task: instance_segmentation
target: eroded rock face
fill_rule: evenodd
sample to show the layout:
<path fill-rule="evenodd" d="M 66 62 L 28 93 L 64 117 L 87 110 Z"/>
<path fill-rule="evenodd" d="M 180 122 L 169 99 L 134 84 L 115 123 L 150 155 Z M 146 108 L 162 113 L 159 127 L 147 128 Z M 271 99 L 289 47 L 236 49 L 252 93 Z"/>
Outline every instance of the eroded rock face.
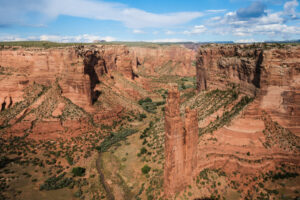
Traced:
<path fill-rule="evenodd" d="M 22 100 L 23 93 L 22 90 L 29 84 L 33 82 L 45 85 L 52 85 L 57 79 L 63 91 L 63 95 L 79 106 L 90 111 L 90 106 L 96 101 L 101 93 L 96 86 L 101 82 L 101 78 L 105 73 L 113 79 L 112 72 L 116 71 L 120 73 L 129 80 L 134 80 L 138 78 L 138 73 L 144 71 L 149 75 L 160 75 L 164 74 L 168 75 L 195 76 L 195 68 L 192 64 L 196 52 L 180 46 L 172 46 L 152 48 L 144 47 L 128 47 L 120 45 L 98 45 L 94 46 L 71 47 L 63 48 L 42 49 L 26 48 L 7 48 L 0 51 L 0 69 L 2 76 L 5 80 L 0 79 L 2 85 L 1 86 L 0 102 L 5 110 L 9 105 L 8 99 L 12 99 L 13 104 Z M 142 67 L 146 69 L 139 69 Z"/>
<path fill-rule="evenodd" d="M 233 91 L 239 88 L 239 97 L 226 107 L 213 111 L 211 115 L 204 118 L 197 119 L 195 112 L 187 109 L 185 122 L 182 135 L 182 125 L 176 109 L 179 95 L 176 95 L 176 90 L 172 90 L 167 102 L 165 119 L 166 123 L 165 130 L 166 134 L 165 141 L 165 194 L 170 196 L 183 191 L 189 180 L 206 168 L 220 169 L 227 174 L 233 174 L 238 171 L 241 175 L 236 180 L 240 183 L 247 183 L 241 191 L 251 190 L 255 182 L 249 184 L 248 176 L 254 176 L 274 170 L 283 163 L 288 163 L 292 165 L 299 165 L 299 104 L 299 97 L 300 85 L 299 78 L 300 48 L 288 46 L 283 49 L 273 48 L 266 48 L 262 45 L 213 45 L 199 49 L 197 57 L 197 91 L 220 89 L 224 92 L 229 89 Z M 221 115 L 221 120 L 225 120 L 223 113 L 238 107 L 234 101 L 239 101 L 245 95 L 253 97 L 254 101 L 249 104 L 229 123 L 216 129 L 209 128 L 216 125 Z M 201 133 L 199 144 L 197 133 L 199 120 L 200 130 L 208 130 Z M 173 142 L 176 137 L 172 137 L 172 133 L 179 137 L 179 142 Z M 205 107 L 200 105 L 199 113 L 205 112 Z M 207 101 L 215 101 L 208 98 L 201 102 L 202 105 Z M 217 90 L 199 94 L 200 97 L 208 93 L 221 90 Z M 218 102 L 224 100 L 224 95 L 216 101 Z M 181 162 L 178 158 L 182 157 L 182 153 L 184 158 Z M 184 165 L 185 171 L 179 171 Z M 168 110 L 174 110 L 172 115 Z M 177 127 L 173 130 L 175 123 Z M 246 192 L 242 195 L 247 196 Z"/>
<path fill-rule="evenodd" d="M 14 72 L 11 75 L 5 76 L 1 83 L 8 83 L 1 89 L 7 92 L 1 93 L 0 99 L 8 95 L 12 97 L 14 104 L 22 99 L 22 89 L 30 83 L 34 82 L 45 85 L 50 85 L 55 82 L 58 77 L 62 78 L 60 82 L 64 95 L 70 98 L 75 103 L 83 107 L 89 104 L 89 96 L 90 92 L 88 87 L 89 81 L 83 72 L 84 69 L 82 60 L 73 48 L 67 48 L 63 49 L 51 49 L 47 50 L 39 49 L 20 49 L 16 50 L 10 49 L 0 50 L 0 67 L 8 68 Z"/>
<path fill-rule="evenodd" d="M 12 97 L 13 104 L 22 100 L 22 89 L 30 83 L 34 82 L 45 85 L 52 85 L 57 79 L 63 91 L 63 95 L 79 106 L 87 109 L 96 100 L 100 92 L 95 90 L 96 85 L 100 82 L 100 76 L 107 74 L 116 69 L 125 76 L 130 79 L 134 78 L 133 70 L 136 60 L 126 47 L 122 46 L 100 46 L 92 48 L 90 47 L 73 48 L 39 49 L 17 49 L 19 50 L 8 49 L 0 51 L 0 66 L 14 72 L 11 76 L 5 76 L 2 82 L 6 84 L 1 87 L 0 103 L 5 103 L 5 108 L 9 105 L 6 101 Z M 20 74 L 15 75 L 18 71 Z"/>
<path fill-rule="evenodd" d="M 261 66 L 263 60 L 262 49 L 259 47 L 254 47 L 250 46 L 246 48 L 241 47 L 237 45 L 230 45 L 228 46 L 215 46 L 200 48 L 197 57 L 197 87 L 198 91 L 205 90 L 208 88 L 208 83 L 210 88 L 221 88 L 225 86 L 229 83 L 233 83 L 245 85 L 244 87 L 251 91 L 251 88 L 253 91 L 253 86 L 260 88 Z"/>
<path fill-rule="evenodd" d="M 190 76 L 195 76 L 196 73 L 195 62 L 196 51 L 183 47 L 176 45 L 172 46 L 163 46 L 154 48 L 138 47 L 132 47 L 129 49 L 133 52 L 137 59 L 138 70 L 148 74 L 154 75 L 167 75 Z M 144 67 L 144 70 L 139 68 Z"/>
<path fill-rule="evenodd" d="M 208 89 L 222 89 L 233 83 L 239 86 L 242 91 L 249 95 L 254 96 L 258 99 L 256 107 L 266 111 L 271 115 L 273 119 L 277 121 L 282 125 L 299 135 L 299 123 L 300 119 L 299 108 L 300 103 L 299 99 L 300 87 L 300 71 L 299 67 L 300 59 L 300 48 L 289 46 L 279 49 L 275 47 L 266 49 L 261 45 L 225 45 L 221 46 L 215 45 L 199 49 L 197 57 L 197 90 L 200 91 Z M 259 110 L 257 108 L 256 114 Z"/>
<path fill-rule="evenodd" d="M 184 154 L 185 150 L 184 145 L 184 130 L 183 123 L 180 116 L 180 112 L 179 108 L 180 104 L 180 95 L 178 91 L 177 92 L 175 88 L 169 92 L 167 102 L 165 109 L 165 159 L 164 174 L 165 194 L 172 194 L 176 191 L 180 191 L 185 185 L 184 180 L 184 176 L 181 175 L 184 173 Z"/>
<path fill-rule="evenodd" d="M 185 115 L 185 166 L 185 172 L 187 177 L 186 177 L 188 181 L 191 181 L 198 163 L 197 160 L 198 160 L 197 156 L 198 152 L 197 153 L 198 139 L 198 133 L 199 127 L 198 129 L 197 111 L 186 108 Z"/>
<path fill-rule="evenodd" d="M 169 90 L 167 102 L 165 109 L 165 154 L 164 177 L 164 188 L 166 196 L 172 195 L 181 190 L 191 181 L 192 177 L 193 171 L 197 166 L 197 155 L 198 133 L 197 114 L 195 110 L 186 109 L 186 115 L 184 123 L 180 116 L 180 95 L 177 87 L 174 87 L 170 90 Z"/>

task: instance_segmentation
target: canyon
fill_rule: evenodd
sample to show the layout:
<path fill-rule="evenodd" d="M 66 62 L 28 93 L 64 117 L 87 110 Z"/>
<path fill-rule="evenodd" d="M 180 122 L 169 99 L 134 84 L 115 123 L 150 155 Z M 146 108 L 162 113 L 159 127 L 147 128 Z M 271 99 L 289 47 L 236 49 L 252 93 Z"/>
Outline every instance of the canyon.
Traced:
<path fill-rule="evenodd" d="M 227 98 L 227 94 L 221 95 L 217 102 L 205 105 L 212 108 L 201 106 L 187 105 L 196 108 L 198 115 L 200 134 L 198 149 L 188 154 L 196 156 L 194 166 L 194 173 L 187 178 L 184 173 L 185 159 L 184 153 L 177 154 L 187 147 L 191 148 L 195 145 L 186 142 L 184 135 L 181 131 L 180 112 L 173 108 L 173 117 L 166 111 L 166 126 L 165 153 L 166 157 L 165 166 L 165 174 L 169 174 L 165 179 L 165 191 L 174 195 L 193 183 L 189 179 L 198 175 L 203 170 L 208 168 L 219 169 L 231 175 L 234 171 L 243 172 L 237 181 L 241 184 L 248 181 L 244 180 L 245 173 L 249 175 L 255 175 L 273 170 L 282 163 L 288 163 L 298 166 L 300 162 L 299 157 L 300 138 L 299 125 L 299 108 L 300 103 L 299 98 L 300 93 L 299 86 L 299 69 L 300 63 L 299 48 L 292 47 L 280 49 L 267 49 L 260 45 L 226 45 L 222 46 L 211 45 L 204 48 L 199 48 L 196 67 L 197 71 L 196 89 L 200 94 L 209 91 L 221 91 L 232 87 L 233 96 L 221 106 L 217 105 L 222 102 L 223 98 Z M 220 120 L 227 120 L 233 110 L 242 104 L 244 100 L 246 105 L 234 120 L 220 125 Z M 169 97 L 177 100 L 167 101 L 167 107 L 176 107 L 181 98 L 172 92 Z M 253 185 L 243 187 L 244 194 L 243 198 L 246 198 Z M 171 139 L 177 141 L 176 145 L 169 145 Z M 173 120 L 173 124 L 169 125 L 169 115 Z M 210 116 L 202 116 L 208 110 Z M 176 187 L 171 184 L 176 184 L 176 180 L 178 180 Z M 237 97 L 238 93 L 243 97 Z M 202 100 L 201 105 L 206 103 Z M 240 99 L 239 103 L 235 102 Z M 208 97 L 207 101 L 211 101 Z"/>
<path fill-rule="evenodd" d="M 300 188 L 299 183 L 300 159 L 300 46 L 296 44 L 204 44 L 191 48 L 185 44 L 120 45 L 116 44 L 99 45 L 95 44 L 46 48 L 40 47 L 2 46 L 0 50 L 0 96 L 1 110 L 0 114 L 1 152 L 1 161 L 9 163 L 0 167 L 3 177 L 0 182 L 5 189 L 2 195 L 9 199 L 33 199 L 30 193 L 37 193 L 36 198 L 47 196 L 50 200 L 54 191 L 67 195 L 61 199 L 70 199 L 75 194 L 84 199 L 206 199 L 258 199 L 263 195 L 269 198 L 277 198 L 284 193 L 295 199 Z M 86 168 L 86 174 L 82 177 L 71 176 L 70 168 L 79 166 Z M 21 184 L 24 175 L 25 185 L 32 182 L 32 187 L 28 188 Z M 14 172 L 3 174 L 9 165 Z M 54 187 L 49 180 L 59 180 Z M 58 187 L 59 183 L 69 183 Z M 295 185 L 290 188 L 284 185 Z"/>
<path fill-rule="evenodd" d="M 114 92 L 130 98 L 142 98 L 147 92 L 147 86 L 140 91 L 130 87 L 130 83 L 134 81 L 142 85 L 147 83 L 146 78 L 137 76 L 137 70 L 141 73 L 147 73 L 148 75 L 155 76 L 166 74 L 180 74 L 184 76 L 195 74 L 195 67 L 191 67 L 195 52 L 185 48 L 177 46 L 172 46 L 164 48 L 151 48 L 133 47 L 129 48 L 119 45 L 101 46 L 81 46 L 74 48 L 35 49 L 33 48 L 25 49 L 21 48 L 17 49 L 9 48 L 0 51 L 0 64 L 2 73 L 0 94 L 1 111 L 10 108 L 24 100 L 24 89 L 32 84 L 42 85 L 46 87 L 51 87 L 55 84 L 59 86 L 60 97 L 69 99 L 72 103 L 88 112 L 93 113 L 95 121 L 105 121 L 105 119 L 113 119 L 125 108 L 132 107 L 132 104 L 129 105 L 121 99 L 114 99 L 115 104 L 105 97 L 107 105 L 99 108 L 93 105 L 107 88 L 100 88 L 107 86 Z M 55 127 L 60 126 L 60 128 L 53 130 L 55 132 L 65 128 L 64 124 L 60 125 L 58 117 L 49 117 L 46 123 L 54 123 Z M 14 125 L 15 121 L 1 118 L 0 121 L 2 126 Z M 19 128 L 18 132 L 23 132 L 30 127 L 28 122 L 27 125 L 16 125 L 16 129 L 13 128 L 12 132 Z M 15 117 L 20 118 L 24 118 L 26 114 L 30 112 L 33 108 L 26 108 Z M 57 101 L 54 106 L 58 106 L 57 110 L 64 110 L 60 106 L 67 103 Z M 68 119 L 70 123 L 77 124 L 78 117 L 74 120 Z M 127 83 L 122 84 L 118 82 L 118 78 Z M 35 107 L 39 107 L 42 101 L 36 103 Z M 142 69 L 138 69 L 139 65 L 144 67 Z M 47 130 L 52 133 L 51 128 Z M 53 106 L 52 111 L 55 112 Z M 117 77 L 114 76 L 115 72 Z"/>

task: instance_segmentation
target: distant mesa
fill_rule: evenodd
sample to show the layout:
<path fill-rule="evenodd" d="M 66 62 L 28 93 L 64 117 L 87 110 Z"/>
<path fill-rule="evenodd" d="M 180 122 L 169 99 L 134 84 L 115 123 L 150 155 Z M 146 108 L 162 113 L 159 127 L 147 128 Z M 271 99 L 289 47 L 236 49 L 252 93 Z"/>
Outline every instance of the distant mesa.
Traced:
<path fill-rule="evenodd" d="M 104 43 L 108 41 L 105 40 L 94 40 L 93 43 Z"/>

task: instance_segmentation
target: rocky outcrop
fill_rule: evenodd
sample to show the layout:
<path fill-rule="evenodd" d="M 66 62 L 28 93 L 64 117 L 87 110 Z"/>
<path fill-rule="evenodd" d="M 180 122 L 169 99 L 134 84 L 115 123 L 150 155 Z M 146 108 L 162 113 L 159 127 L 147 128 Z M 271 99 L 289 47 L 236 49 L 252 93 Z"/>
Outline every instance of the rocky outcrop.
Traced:
<path fill-rule="evenodd" d="M 48 86 L 58 80 L 61 87 L 63 95 L 79 106 L 87 110 L 91 110 L 91 105 L 97 100 L 101 93 L 97 86 L 101 81 L 101 77 L 105 74 L 113 79 L 112 72 L 116 71 L 129 80 L 134 80 L 138 78 L 137 74 L 142 71 L 150 75 L 165 75 L 195 76 L 195 67 L 191 65 L 194 59 L 195 52 L 186 48 L 178 46 L 159 46 L 155 48 L 147 47 L 128 47 L 120 45 L 91 45 L 89 46 L 44 49 L 40 48 L 20 48 L 6 47 L 0 51 L 0 79 L 1 83 L 0 94 L 0 102 L 4 110 L 10 105 L 9 99 L 12 99 L 12 105 L 23 100 L 23 89 L 33 82 Z"/>
<path fill-rule="evenodd" d="M 184 123 L 180 116 L 180 95 L 176 86 L 169 91 L 168 95 L 167 104 L 165 108 L 165 154 L 164 177 L 164 190 L 166 195 L 172 195 L 181 190 L 190 182 L 193 174 L 193 170 L 197 167 L 197 153 L 198 135 L 198 131 L 197 114 L 195 110 L 186 109 L 186 115 Z"/>
<path fill-rule="evenodd" d="M 260 88 L 261 66 L 263 59 L 263 51 L 260 47 L 256 47 L 249 46 L 245 47 L 236 45 L 229 45 L 227 46 L 212 46 L 199 49 L 196 66 L 197 66 L 197 87 L 198 91 L 205 90 L 209 87 L 207 85 L 208 83 L 210 88 L 222 88 L 226 87 L 226 84 L 233 83 L 239 84 L 243 85 L 246 89 L 251 91 L 254 87 Z"/>
<path fill-rule="evenodd" d="M 239 92 L 235 94 L 236 98 L 233 102 L 215 109 L 210 115 L 197 119 L 196 114 L 187 109 L 185 122 L 183 126 L 178 109 L 179 95 L 176 89 L 169 90 L 169 96 L 166 107 L 165 120 L 165 174 L 164 178 L 165 188 L 165 193 L 167 197 L 181 192 L 191 179 L 198 173 L 207 168 L 220 169 L 233 178 L 237 172 L 242 175 L 236 177 L 240 184 L 247 183 L 247 187 L 241 186 L 241 191 L 251 190 L 248 184 L 247 176 L 254 176 L 274 170 L 283 163 L 299 166 L 299 101 L 300 85 L 299 78 L 300 48 L 296 46 L 285 46 L 285 48 L 270 48 L 266 45 L 210 45 L 199 49 L 197 57 L 197 89 L 200 93 L 191 102 L 203 97 L 203 101 L 198 105 L 200 116 L 204 116 L 200 112 L 206 112 L 206 106 L 213 106 L 215 101 L 219 103 L 225 101 L 226 95 L 216 96 L 211 99 L 206 95 L 230 90 Z M 234 101 L 240 101 L 244 95 L 253 97 L 254 101 L 243 108 L 242 112 L 236 116 L 234 120 L 230 120 L 222 126 L 215 129 L 217 122 L 228 120 L 222 116 L 226 115 L 238 105 Z M 201 134 L 199 142 L 197 137 L 198 119 L 201 129 Z M 204 90 L 215 90 L 208 92 L 200 92 Z M 248 194 L 246 192 L 242 194 L 242 198 Z"/>
<path fill-rule="evenodd" d="M 191 181 L 198 163 L 197 160 L 198 160 L 197 156 L 198 136 L 198 130 L 199 130 L 198 126 L 197 111 L 186 108 L 185 115 L 185 142 L 184 141 L 185 149 L 185 170 L 186 178 L 189 182 Z M 187 179 L 191 178 L 190 179 L 190 180 Z"/>
<path fill-rule="evenodd" d="M 0 81 L 6 84 L 4 86 L 2 83 L 0 101 L 5 108 L 7 104 L 5 100 L 11 98 L 14 103 L 22 100 L 22 89 L 30 83 L 34 82 L 48 86 L 58 80 L 62 89 L 63 95 L 70 99 L 74 103 L 83 108 L 88 109 L 91 104 L 96 101 L 101 91 L 94 90 L 96 86 L 100 81 L 102 75 L 107 74 L 114 70 L 117 70 L 130 80 L 135 77 L 133 70 L 136 64 L 135 59 L 126 47 L 122 46 L 100 46 L 90 47 L 43 49 L 21 49 L 15 50 L 11 48 L 0 51 L 0 66 L 13 72 L 8 75 L 3 73 L 4 80 Z"/>
<path fill-rule="evenodd" d="M 300 134 L 299 124 L 300 114 L 300 102 L 299 98 L 300 94 L 300 72 L 299 68 L 300 58 L 300 48 L 296 46 L 285 46 L 285 48 L 278 48 L 274 47 L 268 48 L 264 45 L 211 45 L 206 47 L 201 47 L 198 52 L 197 59 L 197 90 L 200 91 L 208 89 L 225 88 L 234 84 L 239 87 L 242 92 L 257 98 L 256 105 L 256 113 L 263 109 L 267 111 L 276 121 L 296 134 Z"/>
<path fill-rule="evenodd" d="M 141 73 L 145 73 L 152 76 L 165 75 L 190 76 L 195 76 L 196 73 L 195 62 L 196 51 L 177 45 L 173 45 L 169 46 L 165 46 L 145 47 L 131 47 L 130 49 L 133 53 L 137 59 L 137 70 Z"/>
<path fill-rule="evenodd" d="M 63 90 L 63 94 L 79 106 L 85 107 L 89 105 L 90 94 L 90 90 L 88 86 L 91 82 L 83 72 L 84 69 L 82 59 L 79 57 L 74 48 L 66 48 L 64 49 L 50 49 L 46 50 L 40 49 L 20 49 L 16 50 L 10 49 L 5 49 L 0 51 L 0 66 L 9 69 L 14 72 L 4 77 L 1 81 L 1 83 L 7 83 L 1 89 L 6 91 L 6 93 L 1 93 L 0 99 L 5 98 L 7 95 L 12 97 L 14 103 L 22 100 L 23 88 L 29 84 L 34 82 L 48 86 L 52 84 L 59 78 L 60 80 L 60 84 Z"/>

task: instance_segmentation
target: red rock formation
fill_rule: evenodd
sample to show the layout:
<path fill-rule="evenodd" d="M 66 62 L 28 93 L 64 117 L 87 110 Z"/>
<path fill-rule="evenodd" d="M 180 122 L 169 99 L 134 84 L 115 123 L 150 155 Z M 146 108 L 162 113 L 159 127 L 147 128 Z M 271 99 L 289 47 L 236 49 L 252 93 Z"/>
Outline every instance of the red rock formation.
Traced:
<path fill-rule="evenodd" d="M 185 167 L 187 179 L 190 178 L 190 180 L 193 176 L 198 163 L 197 162 L 198 158 L 197 155 L 198 135 L 199 129 L 198 125 L 197 112 L 196 110 L 190 110 L 188 107 L 185 112 L 186 116 L 185 117 L 185 149 L 186 147 L 185 154 Z"/>
<path fill-rule="evenodd" d="M 1 81 L 0 96 L 0 103 L 7 107 L 10 102 L 5 102 L 11 97 L 13 104 L 22 100 L 23 93 L 22 90 L 30 83 L 34 82 L 46 85 L 50 85 L 58 79 L 64 95 L 74 103 L 83 108 L 89 110 L 93 102 L 97 100 L 101 91 L 96 90 L 96 85 L 101 82 L 101 78 L 105 73 L 109 76 L 113 71 L 117 71 L 130 80 L 136 79 L 138 70 L 137 65 L 142 63 L 148 72 L 152 73 L 159 68 L 168 64 L 172 71 L 171 73 L 165 72 L 169 75 L 170 74 L 185 76 L 187 75 L 194 76 L 195 72 L 195 68 L 192 63 L 195 52 L 184 47 L 176 46 L 152 48 L 144 47 L 133 47 L 129 48 L 121 45 L 100 45 L 96 46 L 88 46 L 46 49 L 22 48 L 15 49 L 13 48 L 5 48 L 0 51 L 0 71 L 7 70 L 8 72 L 0 76 L 8 81 Z M 164 73 L 156 72 L 160 75 Z"/>
<path fill-rule="evenodd" d="M 198 131 L 197 114 L 195 110 L 186 109 L 185 123 L 184 124 L 180 116 L 180 95 L 177 86 L 168 91 L 168 96 L 167 103 L 165 109 L 165 154 L 164 177 L 164 187 L 165 195 L 169 196 L 174 194 L 178 191 L 182 190 L 192 179 L 193 171 L 197 166 L 197 153 L 198 135 Z"/>
<path fill-rule="evenodd" d="M 246 89 L 252 92 L 253 86 L 260 87 L 260 79 L 261 73 L 260 69 L 262 61 L 262 51 L 260 47 L 256 47 L 248 46 L 245 49 L 243 46 L 233 45 L 227 46 L 215 46 L 200 48 L 197 57 L 197 87 L 198 91 L 202 90 L 206 90 L 209 84 L 209 88 L 224 88 L 229 83 L 234 83 L 244 85 Z"/>
<path fill-rule="evenodd" d="M 169 90 L 168 95 L 167 103 L 165 109 L 165 154 L 164 177 L 164 184 L 165 194 L 168 195 L 173 194 L 177 191 L 181 190 L 185 185 L 184 174 L 185 170 L 184 161 L 184 155 L 185 151 L 184 142 L 184 129 L 183 123 L 180 116 L 180 95 L 176 87 L 171 89 L 173 90 Z"/>
<path fill-rule="evenodd" d="M 181 46 L 175 45 L 170 46 L 166 46 L 152 47 L 154 48 L 148 47 L 131 47 L 130 49 L 133 53 L 137 59 L 138 71 L 140 67 L 144 67 L 147 74 L 156 75 L 167 75 L 190 76 L 195 76 L 196 70 L 194 64 L 196 53 L 195 51 Z"/>
<path fill-rule="evenodd" d="M 50 85 L 55 82 L 59 77 L 59 83 L 62 89 L 64 95 L 74 103 L 81 107 L 88 109 L 92 102 L 96 100 L 99 92 L 94 90 L 100 79 L 103 74 L 109 73 L 113 70 L 117 70 L 129 79 L 135 78 L 133 71 L 136 59 L 125 46 L 98 46 L 98 47 L 66 48 L 44 49 L 6 49 L 0 51 L 0 64 L 1 68 L 7 68 L 11 71 L 18 72 L 19 74 L 12 73 L 11 76 L 2 75 L 8 81 L 0 81 L 6 84 L 2 84 L 0 98 L 0 102 L 3 103 L 11 97 L 14 103 L 22 100 L 22 90 L 28 83 L 33 82 L 39 83 L 45 85 Z M 7 101 L 5 105 L 10 105 Z"/>
<path fill-rule="evenodd" d="M 88 85 L 89 81 L 82 71 L 84 70 L 82 60 L 77 54 L 74 48 L 65 48 L 63 49 L 50 49 L 46 50 L 40 49 L 17 49 L 19 50 L 8 49 L 0 51 L 0 66 L 8 68 L 15 72 L 5 78 L 9 80 L 0 82 L 6 82 L 6 86 L 2 87 L 3 90 L 7 91 L 15 103 L 22 100 L 22 90 L 28 83 L 36 82 L 45 85 L 49 85 L 55 82 L 56 78 L 61 78 L 60 84 L 63 90 L 63 94 L 69 98 L 75 103 L 80 106 L 85 107 L 89 105 L 90 93 Z M 2 92 L 0 98 L 3 98 L 2 95 L 8 95 Z"/>
<path fill-rule="evenodd" d="M 300 59 L 300 47 L 287 46 L 281 49 L 276 48 L 265 48 L 261 45 L 212 45 L 201 49 L 200 47 L 197 58 L 197 89 L 200 91 L 208 88 L 213 89 L 217 88 L 221 89 L 227 87 L 233 83 L 239 86 L 241 90 L 247 94 L 257 98 L 256 113 L 262 108 L 272 115 L 272 117 L 282 125 L 292 131 L 296 134 L 300 134 L 299 121 L 300 123 L 300 85 L 299 81 L 300 73 L 299 67 Z"/>

